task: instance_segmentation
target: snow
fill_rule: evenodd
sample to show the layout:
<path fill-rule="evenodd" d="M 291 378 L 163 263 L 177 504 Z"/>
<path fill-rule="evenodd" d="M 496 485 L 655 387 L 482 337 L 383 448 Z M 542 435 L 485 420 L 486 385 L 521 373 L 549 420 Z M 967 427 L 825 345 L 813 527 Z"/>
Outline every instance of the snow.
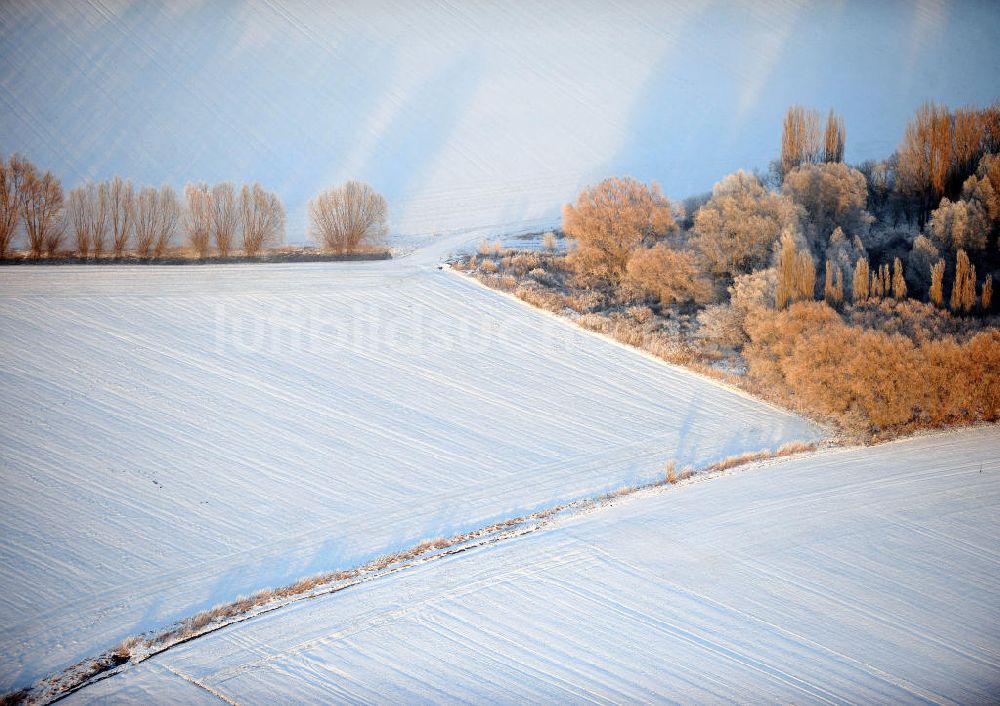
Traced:
<path fill-rule="evenodd" d="M 19 151 L 69 184 L 118 174 L 147 184 L 257 180 L 280 194 L 289 212 L 289 241 L 304 240 L 306 201 L 323 188 L 349 178 L 367 180 L 388 197 L 394 232 L 421 233 L 476 227 L 510 230 L 519 225 L 551 225 L 582 186 L 613 174 L 658 180 L 672 199 L 708 191 L 716 180 L 740 168 L 765 168 L 778 154 L 782 114 L 793 102 L 845 114 L 849 162 L 890 156 L 915 108 L 928 99 L 954 106 L 992 103 L 1000 70 L 1000 28 L 993 3 L 922 0 L 738 3 L 697 0 L 564 0 L 497 2 L 373 0 L 331 3 L 314 0 L 271 2 L 196 0 L 168 2 L 38 0 L 0 4 L 0 155 Z"/>
<path fill-rule="evenodd" d="M 825 432 L 806 421 L 692 374 L 652 360 L 435 266 L 441 256 L 476 237 L 431 240 L 409 257 L 381 262 L 164 267 L 9 267 L 0 269 L 0 479 L 0 689 L 20 686 L 138 634 L 263 587 L 285 585 L 314 572 L 350 567 L 381 554 L 562 502 L 654 479 L 668 459 L 701 466 L 735 453 L 820 437 Z"/>
<path fill-rule="evenodd" d="M 219 695 L 230 703 L 407 702 L 542 702 L 985 703 L 995 700 L 1000 679 L 1000 434 L 995 426 L 930 435 L 876 447 L 828 451 L 766 464 L 750 470 L 641 493 L 603 509 L 558 520 L 530 535 L 421 565 L 339 593 L 303 602 L 181 645 L 71 696 L 68 702 L 217 703 Z"/>

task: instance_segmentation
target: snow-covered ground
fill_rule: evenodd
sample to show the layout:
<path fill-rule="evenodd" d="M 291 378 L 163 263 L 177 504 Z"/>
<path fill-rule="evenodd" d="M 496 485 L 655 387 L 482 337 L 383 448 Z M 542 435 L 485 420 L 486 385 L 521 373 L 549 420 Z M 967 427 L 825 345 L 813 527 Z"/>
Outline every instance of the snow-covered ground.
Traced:
<path fill-rule="evenodd" d="M 996 427 L 937 434 L 872 448 L 827 451 L 721 477 L 643 493 L 601 510 L 561 519 L 531 535 L 429 563 L 338 593 L 295 605 L 182 645 L 71 696 L 69 702 L 192 703 L 340 703 L 487 702 L 632 703 L 655 701 L 769 703 L 986 703 L 996 700 L 1000 677 L 1000 436 Z"/>
<path fill-rule="evenodd" d="M 399 260 L 363 263 L 157 267 L 10 267 L 0 270 L 0 581 L 0 689 L 16 687 L 137 634 L 262 587 L 284 585 L 309 573 L 353 566 L 379 554 L 563 501 L 655 478 L 668 458 L 701 466 L 728 455 L 822 435 L 816 426 L 697 376 L 663 365 L 434 266 L 456 243 L 440 239 Z"/>

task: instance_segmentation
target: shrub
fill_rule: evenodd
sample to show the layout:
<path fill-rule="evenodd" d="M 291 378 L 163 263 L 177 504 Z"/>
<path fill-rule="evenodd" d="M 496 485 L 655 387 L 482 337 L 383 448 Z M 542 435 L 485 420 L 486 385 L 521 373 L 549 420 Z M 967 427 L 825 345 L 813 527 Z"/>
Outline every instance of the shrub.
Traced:
<path fill-rule="evenodd" d="M 802 408 L 838 417 L 844 425 L 880 431 L 921 423 L 938 424 L 970 421 L 978 418 L 993 420 L 1000 411 L 1000 332 L 993 328 L 975 335 L 963 345 L 948 337 L 933 340 L 848 325 L 824 303 L 802 302 L 769 316 L 757 316 L 751 329 L 751 343 L 744 350 L 753 382 L 761 391 Z"/>
<path fill-rule="evenodd" d="M 746 339 L 742 324 L 742 320 L 733 307 L 726 304 L 708 305 L 697 317 L 699 323 L 698 336 L 707 343 L 722 347 L 736 348 L 743 344 Z"/>

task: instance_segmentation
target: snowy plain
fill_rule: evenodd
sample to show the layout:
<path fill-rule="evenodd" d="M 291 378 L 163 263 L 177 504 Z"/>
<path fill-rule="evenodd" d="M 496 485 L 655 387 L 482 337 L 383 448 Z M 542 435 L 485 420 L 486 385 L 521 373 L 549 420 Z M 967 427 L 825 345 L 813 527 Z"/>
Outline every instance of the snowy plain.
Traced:
<path fill-rule="evenodd" d="M 633 495 L 606 508 L 560 519 L 530 535 L 433 562 L 239 624 L 175 648 L 71 696 L 69 703 L 173 703 L 283 703 L 548 702 L 571 703 L 680 702 L 699 703 L 988 703 L 996 699 L 1000 680 L 1000 436 L 996 426 L 934 434 L 870 448 L 834 449 Z"/>
<path fill-rule="evenodd" d="M 322 189 L 350 178 L 367 181 L 388 198 L 394 231 L 415 234 L 485 226 L 497 231 L 558 222 L 560 210 L 585 185 L 615 174 L 658 181 L 671 199 L 708 191 L 718 179 L 738 169 L 766 168 L 778 153 L 783 112 L 794 103 L 841 112 L 847 122 L 847 161 L 888 158 L 914 110 L 927 99 L 958 106 L 996 101 L 996 76 L 1000 74 L 1000 28 L 993 3 L 963 0 L 771 0 L 763 3 L 722 0 L 419 0 L 371 0 L 333 3 L 320 0 L 174 0 L 170 2 L 35 0 L 0 4 L 0 155 L 18 151 L 70 184 L 119 175 L 146 184 L 259 180 L 282 197 L 289 214 L 289 241 L 305 239 L 305 203 Z"/>
<path fill-rule="evenodd" d="M 8 267 L 0 271 L 0 476 L 4 489 L 0 502 L 0 689 L 15 688 L 138 634 L 261 588 L 283 585 L 314 572 L 351 567 L 384 553 L 566 501 L 652 480 L 668 459 L 701 467 L 728 455 L 821 437 L 824 431 L 793 415 L 600 338 L 435 266 L 451 242 L 442 238 L 399 260 L 362 263 L 156 267 Z"/>

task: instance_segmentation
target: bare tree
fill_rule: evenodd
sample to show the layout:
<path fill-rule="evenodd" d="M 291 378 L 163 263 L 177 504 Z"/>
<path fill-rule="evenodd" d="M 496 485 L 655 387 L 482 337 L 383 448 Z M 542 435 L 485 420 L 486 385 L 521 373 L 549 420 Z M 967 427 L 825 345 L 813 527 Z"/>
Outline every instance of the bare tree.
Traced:
<path fill-rule="evenodd" d="M 202 259 L 208 255 L 211 242 L 213 210 L 211 193 L 206 184 L 186 184 L 185 189 L 186 206 L 184 226 L 189 244 L 197 253 Z"/>
<path fill-rule="evenodd" d="M 112 243 L 112 251 L 115 258 L 121 257 L 127 249 L 133 226 L 135 206 L 135 193 L 131 182 L 123 180 L 116 176 L 108 183 L 108 214 L 111 227 Z"/>
<path fill-rule="evenodd" d="M 17 155 L 12 155 L 9 160 L 0 162 L 0 258 L 6 258 L 20 222 L 22 208 L 20 198 L 25 170 L 26 160 Z"/>
<path fill-rule="evenodd" d="M 134 241 L 137 254 L 141 257 L 147 257 L 151 255 L 157 238 L 157 226 L 159 218 L 159 202 L 157 188 L 150 186 L 141 186 L 136 195 L 134 217 Z"/>
<path fill-rule="evenodd" d="M 266 191 L 259 183 L 254 183 L 252 187 L 244 184 L 240 193 L 239 207 L 243 238 L 243 249 L 245 254 L 252 256 L 257 254 L 267 245 L 280 242 L 284 237 L 285 215 L 284 207 L 276 193 Z"/>
<path fill-rule="evenodd" d="M 92 240 L 92 210 L 89 198 L 87 186 L 79 186 L 72 189 L 69 193 L 67 212 L 69 222 L 75 238 L 75 251 L 78 256 L 85 258 L 90 255 Z"/>
<path fill-rule="evenodd" d="M 353 252 L 362 247 L 376 245 L 386 233 L 387 205 L 385 198 L 368 185 L 354 181 L 350 181 L 342 186 L 329 188 L 318 195 L 309 203 L 310 233 L 315 240 L 336 253 Z"/>
<path fill-rule="evenodd" d="M 240 220 L 240 214 L 235 187 L 230 181 L 215 185 L 212 189 L 213 215 L 213 231 L 216 247 L 220 256 L 225 257 L 229 255 Z"/>
<path fill-rule="evenodd" d="M 181 212 L 181 205 L 176 193 L 170 185 L 162 185 L 159 191 L 158 198 L 158 216 L 155 226 L 155 237 L 153 251 L 154 257 L 162 257 L 169 246 L 177 230 Z"/>
<path fill-rule="evenodd" d="M 108 184 L 102 181 L 100 184 L 88 184 L 88 198 L 91 209 L 91 252 L 96 257 L 101 256 L 105 250 L 109 224 L 110 194 Z"/>
<path fill-rule="evenodd" d="M 842 116 L 837 116 L 831 108 L 828 116 L 824 136 L 824 161 L 828 163 L 836 163 L 843 162 L 845 147 L 845 130 L 844 121 Z"/>
<path fill-rule="evenodd" d="M 64 195 L 60 182 L 50 170 L 40 175 L 30 162 L 25 170 L 20 196 L 22 215 L 32 257 L 38 258 L 44 253 L 51 255 L 56 253 L 61 244 L 65 230 L 63 219 Z"/>

